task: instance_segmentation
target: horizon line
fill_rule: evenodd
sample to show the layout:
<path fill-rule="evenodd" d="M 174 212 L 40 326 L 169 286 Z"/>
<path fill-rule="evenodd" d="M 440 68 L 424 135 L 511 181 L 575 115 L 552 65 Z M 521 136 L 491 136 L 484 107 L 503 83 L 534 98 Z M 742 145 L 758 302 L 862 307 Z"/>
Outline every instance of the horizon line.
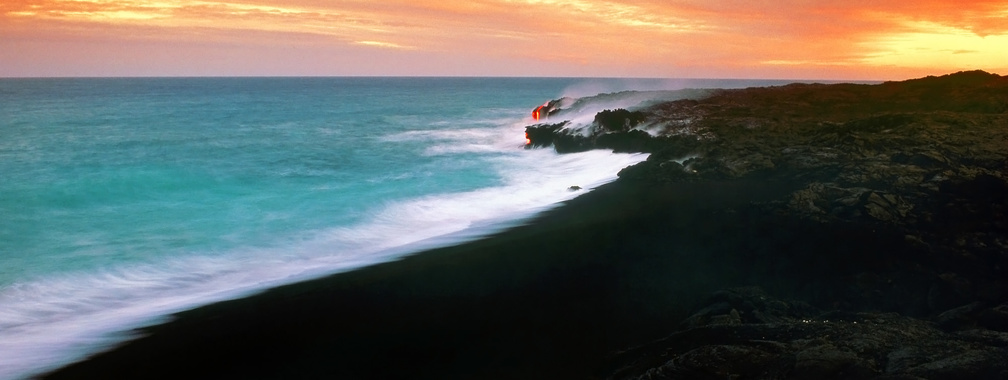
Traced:
<path fill-rule="evenodd" d="M 923 77 L 916 77 L 901 79 L 838 79 L 816 78 L 785 78 L 763 77 L 663 77 L 633 76 L 551 76 L 537 75 L 529 76 L 507 75 L 354 75 L 288 75 L 280 74 L 278 75 L 128 75 L 106 76 L 99 75 L 35 76 L 0 76 L 0 80 L 33 79 L 231 79 L 267 79 L 274 78 L 279 79 L 286 78 L 290 79 L 301 78 L 376 78 L 398 78 L 405 79 L 409 78 L 452 79 L 590 79 L 613 80 L 721 80 L 744 81 L 750 80 L 763 81 L 825 82 L 834 83 L 870 83 L 914 79 Z M 930 76 L 944 75 L 953 73 L 931 74 Z"/>

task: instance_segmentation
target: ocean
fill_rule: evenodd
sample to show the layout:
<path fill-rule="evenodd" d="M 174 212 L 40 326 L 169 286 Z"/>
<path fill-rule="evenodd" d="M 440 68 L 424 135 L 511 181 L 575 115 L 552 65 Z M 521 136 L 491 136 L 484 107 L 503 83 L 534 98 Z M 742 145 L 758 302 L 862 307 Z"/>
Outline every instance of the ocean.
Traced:
<path fill-rule="evenodd" d="M 596 151 L 559 155 L 551 149 L 524 149 L 524 127 L 533 123 L 530 110 L 550 99 L 632 89 L 667 89 L 689 87 L 738 87 L 779 82 L 707 80 L 682 81 L 555 78 L 74 78 L 0 79 L 0 379 L 23 378 L 68 364 L 130 339 L 133 329 L 165 321 L 172 313 L 251 294 L 276 286 L 389 261 L 430 248 L 475 239 L 518 223 L 615 178 L 620 169 L 646 159 L 647 155 Z"/>

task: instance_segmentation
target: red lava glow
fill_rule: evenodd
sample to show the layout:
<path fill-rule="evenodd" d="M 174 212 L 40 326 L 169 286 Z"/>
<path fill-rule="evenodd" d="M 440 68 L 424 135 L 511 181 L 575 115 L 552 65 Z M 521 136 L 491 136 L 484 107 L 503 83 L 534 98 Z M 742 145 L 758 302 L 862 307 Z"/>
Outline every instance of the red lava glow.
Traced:
<path fill-rule="evenodd" d="M 534 120 L 540 120 L 541 117 L 545 116 L 547 116 L 543 114 L 543 108 L 547 107 L 548 106 L 550 102 L 548 100 L 547 102 L 540 106 L 536 108 L 532 111 L 532 116 Z"/>
<path fill-rule="evenodd" d="M 529 138 L 527 133 L 525 133 L 525 145 L 527 145 L 531 144 L 531 142 L 530 138 Z M 534 116 L 535 118 L 535 115 Z"/>

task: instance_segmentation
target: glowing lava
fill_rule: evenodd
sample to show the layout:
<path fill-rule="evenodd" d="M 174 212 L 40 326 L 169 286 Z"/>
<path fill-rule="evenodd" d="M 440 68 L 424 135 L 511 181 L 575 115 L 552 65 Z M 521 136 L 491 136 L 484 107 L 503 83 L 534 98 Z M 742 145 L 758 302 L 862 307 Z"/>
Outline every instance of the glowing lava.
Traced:
<path fill-rule="evenodd" d="M 541 117 L 545 116 L 543 113 L 543 108 L 547 107 L 549 104 L 549 102 L 547 102 L 542 105 L 536 108 L 532 111 L 532 116 L 534 120 L 540 120 Z"/>

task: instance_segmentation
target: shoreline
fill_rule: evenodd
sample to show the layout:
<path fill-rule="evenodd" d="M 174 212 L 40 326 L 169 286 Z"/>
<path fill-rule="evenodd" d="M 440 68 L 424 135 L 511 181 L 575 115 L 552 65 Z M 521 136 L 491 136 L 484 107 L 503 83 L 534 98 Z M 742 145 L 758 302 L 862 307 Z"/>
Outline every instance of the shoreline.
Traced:
<path fill-rule="evenodd" d="M 747 181 L 677 184 L 674 189 L 618 180 L 569 201 L 521 225 L 473 242 L 421 252 L 395 261 L 279 287 L 249 297 L 211 304 L 175 315 L 172 321 L 141 330 L 145 336 L 40 377 L 48 379 L 149 376 L 188 378 L 338 376 L 369 378 L 498 378 L 533 377 L 590 378 L 598 376 L 605 359 L 620 349 L 669 334 L 699 299 L 724 286 L 750 284 L 752 276 L 691 251 L 704 242 L 689 237 L 701 231 L 689 227 L 698 221 L 732 229 L 733 221 L 718 222 L 715 211 L 778 197 L 782 185 Z"/>
<path fill-rule="evenodd" d="M 525 128 L 532 144 L 574 151 L 601 148 L 652 153 L 646 161 L 620 171 L 618 180 L 571 200 L 520 225 L 476 241 L 421 252 L 398 261 L 277 288 L 251 297 L 214 304 L 179 314 L 175 321 L 143 330 L 150 335 L 48 375 L 51 379 L 100 377 L 449 379 L 488 378 L 603 378 L 612 379 L 725 377 L 778 378 L 880 377 L 951 378 L 1003 378 L 1008 375 L 1008 307 L 1004 277 L 1008 162 L 1004 150 L 1008 112 L 1004 77 L 982 72 L 960 73 L 871 86 L 803 85 L 723 91 L 707 99 L 659 103 L 644 111 L 600 111 L 590 138 L 565 130 L 566 123 L 533 125 Z M 671 129 L 654 137 L 634 128 L 649 117 Z"/>

